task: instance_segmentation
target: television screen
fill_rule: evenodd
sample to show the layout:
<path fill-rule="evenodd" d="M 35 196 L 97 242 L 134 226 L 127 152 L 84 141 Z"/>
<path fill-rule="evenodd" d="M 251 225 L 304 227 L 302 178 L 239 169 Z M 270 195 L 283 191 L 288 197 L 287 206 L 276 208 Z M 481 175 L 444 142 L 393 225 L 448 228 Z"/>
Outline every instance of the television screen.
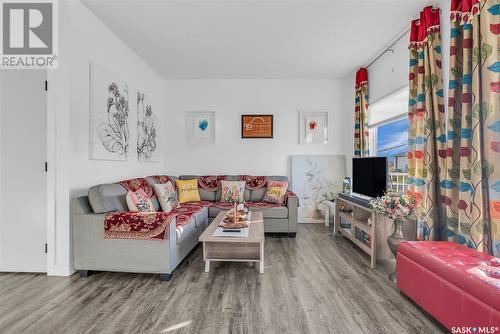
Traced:
<path fill-rule="evenodd" d="M 353 184 L 352 191 L 356 193 L 371 197 L 375 197 L 382 196 L 387 186 L 387 157 L 368 157 L 366 158 L 353 158 L 352 172 L 353 178 L 352 180 Z"/>

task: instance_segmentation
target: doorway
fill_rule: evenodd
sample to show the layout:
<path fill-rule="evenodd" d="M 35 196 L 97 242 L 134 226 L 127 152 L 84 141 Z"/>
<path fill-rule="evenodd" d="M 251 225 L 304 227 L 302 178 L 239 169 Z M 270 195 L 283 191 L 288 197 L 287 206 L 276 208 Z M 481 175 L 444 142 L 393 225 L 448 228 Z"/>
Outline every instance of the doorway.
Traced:
<path fill-rule="evenodd" d="M 0 271 L 17 272 L 47 272 L 46 240 L 47 236 L 47 221 L 46 139 L 47 96 L 45 84 L 47 77 L 47 70 L 0 70 L 0 237 Z"/>

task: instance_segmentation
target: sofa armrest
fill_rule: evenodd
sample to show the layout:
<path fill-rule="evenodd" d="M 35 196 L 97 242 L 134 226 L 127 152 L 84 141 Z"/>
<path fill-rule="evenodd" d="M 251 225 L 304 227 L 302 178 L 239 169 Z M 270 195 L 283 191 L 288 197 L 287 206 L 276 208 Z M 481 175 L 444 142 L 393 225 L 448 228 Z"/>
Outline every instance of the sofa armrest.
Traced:
<path fill-rule="evenodd" d="M 78 210 L 73 212 L 72 218 L 73 232 L 74 259 L 75 269 L 80 270 L 96 270 L 130 272 L 145 273 L 171 273 L 177 264 L 176 225 L 174 220 L 170 223 L 167 240 L 146 240 L 124 239 L 104 239 L 104 219 L 106 214 L 80 213 L 81 211 Z"/>
<path fill-rule="evenodd" d="M 298 215 L 298 197 L 296 196 L 291 196 L 287 198 L 287 200 L 286 205 L 288 209 L 288 225 L 289 233 L 296 233 L 297 231 Z"/>

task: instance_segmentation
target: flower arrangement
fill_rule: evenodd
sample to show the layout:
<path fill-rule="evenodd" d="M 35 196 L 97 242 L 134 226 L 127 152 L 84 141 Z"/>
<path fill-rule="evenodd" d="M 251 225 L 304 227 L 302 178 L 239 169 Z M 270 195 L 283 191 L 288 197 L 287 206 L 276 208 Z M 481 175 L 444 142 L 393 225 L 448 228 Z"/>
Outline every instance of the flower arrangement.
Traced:
<path fill-rule="evenodd" d="M 370 204 L 376 214 L 383 214 L 394 220 L 400 220 L 415 219 L 419 217 L 421 213 L 421 197 L 419 193 L 413 193 L 409 191 L 406 194 L 398 193 L 392 190 L 387 190 L 384 195 L 370 201 Z"/>

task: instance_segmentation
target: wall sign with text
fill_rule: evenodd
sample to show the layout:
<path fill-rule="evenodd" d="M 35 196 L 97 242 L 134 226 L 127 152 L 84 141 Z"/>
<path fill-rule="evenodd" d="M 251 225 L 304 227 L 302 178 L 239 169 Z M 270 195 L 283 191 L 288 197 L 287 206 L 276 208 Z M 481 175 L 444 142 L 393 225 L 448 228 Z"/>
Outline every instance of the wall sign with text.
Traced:
<path fill-rule="evenodd" d="M 273 115 L 268 115 L 253 114 L 251 115 L 242 115 L 241 120 L 241 138 L 245 139 L 252 138 L 273 138 Z"/>

